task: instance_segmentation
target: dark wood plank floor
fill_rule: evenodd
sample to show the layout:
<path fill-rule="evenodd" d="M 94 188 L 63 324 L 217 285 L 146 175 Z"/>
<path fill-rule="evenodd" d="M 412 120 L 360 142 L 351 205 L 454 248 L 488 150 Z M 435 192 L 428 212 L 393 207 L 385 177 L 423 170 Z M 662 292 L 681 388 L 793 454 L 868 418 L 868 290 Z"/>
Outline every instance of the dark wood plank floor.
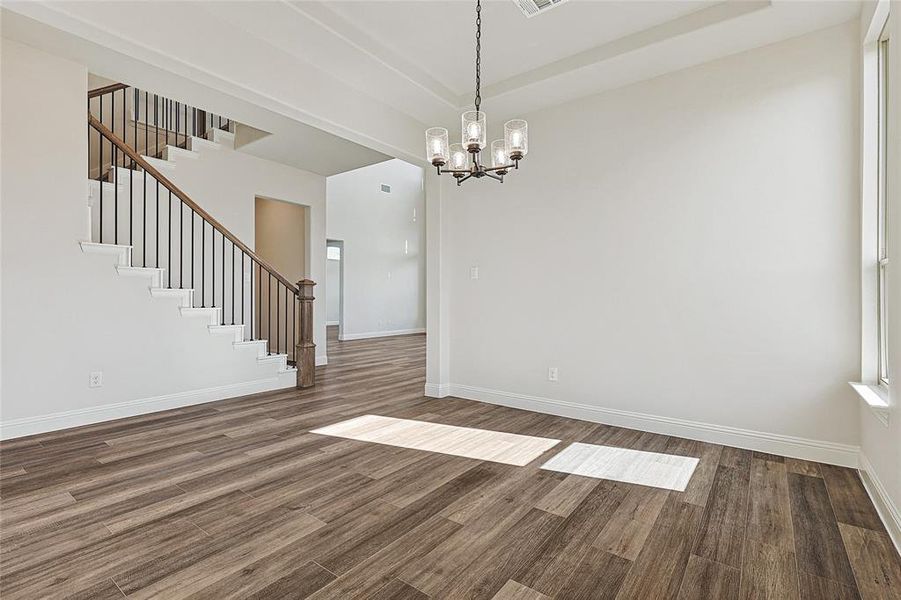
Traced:
<path fill-rule="evenodd" d="M 424 336 L 413 336 L 338 343 L 331 332 L 328 367 L 322 368 L 314 390 L 268 393 L 0 443 L 0 592 L 3 598 L 211 598 L 419 599 L 673 598 L 775 599 L 901 598 L 901 563 L 854 471 L 704 443 L 449 398 L 440 400 L 424 398 Z M 309 429 L 369 413 L 559 438 L 565 441 L 528 466 L 519 467 L 314 435 Z M 702 462 L 684 493 L 539 470 L 545 459 L 576 441 L 696 456 Z"/>

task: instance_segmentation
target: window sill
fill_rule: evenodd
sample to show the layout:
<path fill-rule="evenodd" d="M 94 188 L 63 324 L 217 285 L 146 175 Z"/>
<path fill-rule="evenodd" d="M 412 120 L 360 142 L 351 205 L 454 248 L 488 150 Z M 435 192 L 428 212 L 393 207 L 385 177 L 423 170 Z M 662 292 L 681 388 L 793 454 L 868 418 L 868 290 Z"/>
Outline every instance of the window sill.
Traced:
<path fill-rule="evenodd" d="M 887 390 L 881 386 L 877 385 L 873 385 L 857 382 L 849 382 L 849 384 L 855 391 L 869 408 L 874 415 L 883 425 L 888 426 L 889 422 L 889 400 Z"/>

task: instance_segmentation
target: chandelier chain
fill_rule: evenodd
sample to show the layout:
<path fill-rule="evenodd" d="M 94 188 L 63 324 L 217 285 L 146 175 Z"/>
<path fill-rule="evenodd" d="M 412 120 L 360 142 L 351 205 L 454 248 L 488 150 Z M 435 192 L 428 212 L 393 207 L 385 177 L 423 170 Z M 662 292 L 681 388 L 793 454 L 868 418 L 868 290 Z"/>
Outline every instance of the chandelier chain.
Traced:
<path fill-rule="evenodd" d="M 481 59 L 480 55 L 481 45 L 480 41 L 481 35 L 481 0 L 477 0 L 476 11 L 476 48 L 475 77 L 476 83 L 475 106 L 475 110 L 479 112 L 481 103 L 480 86 L 480 73 Z"/>

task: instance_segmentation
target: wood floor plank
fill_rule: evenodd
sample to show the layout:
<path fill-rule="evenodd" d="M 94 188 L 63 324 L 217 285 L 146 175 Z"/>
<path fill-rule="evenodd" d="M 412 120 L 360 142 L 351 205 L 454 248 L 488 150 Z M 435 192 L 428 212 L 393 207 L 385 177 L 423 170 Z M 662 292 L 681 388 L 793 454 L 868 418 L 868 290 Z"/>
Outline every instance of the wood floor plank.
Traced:
<path fill-rule="evenodd" d="M 549 600 L 547 596 L 529 588 L 511 579 L 492 597 L 492 600 Z"/>
<path fill-rule="evenodd" d="M 795 541 L 796 557 L 799 571 L 836 581 L 849 587 L 856 588 L 856 584 L 826 489 L 823 479 L 791 473 L 788 474 L 792 519 Z"/>
<path fill-rule="evenodd" d="M 66 596 L 65 600 L 124 600 L 126 597 L 118 587 L 111 580 L 106 579 L 83 589 L 73 594 Z"/>
<path fill-rule="evenodd" d="M 299 568 L 278 579 L 262 589 L 244 597 L 248 600 L 300 600 L 308 597 L 335 579 L 336 576 L 312 561 L 303 565 Z M 204 597 L 203 590 L 197 597 L 198 599 Z M 211 600 L 217 597 L 207 596 Z"/>
<path fill-rule="evenodd" d="M 847 585 L 827 578 L 822 577 L 803 571 L 798 571 L 800 600 L 861 600 L 856 586 Z"/>
<path fill-rule="evenodd" d="M 495 595 L 509 579 L 518 580 L 518 576 L 528 570 L 543 550 L 551 536 L 564 520 L 560 517 L 537 509 L 532 509 L 514 525 L 492 546 L 486 551 L 475 557 L 466 570 L 455 579 L 447 582 L 447 586 L 438 593 L 432 595 L 440 598 L 475 599 L 489 599 Z"/>
<path fill-rule="evenodd" d="M 795 556 L 793 549 L 761 542 L 758 538 L 749 536 L 746 542 L 742 566 L 740 600 L 799 600 L 798 581 Z"/>
<path fill-rule="evenodd" d="M 633 563 L 627 560 L 594 547 L 589 547 L 576 567 L 556 597 L 571 600 L 604 600 L 616 598 L 622 584 Z"/>
<path fill-rule="evenodd" d="M 715 598 L 738 598 L 740 586 L 740 570 L 693 554 L 689 560 L 678 596 L 679 600 L 705 600 Z"/>
<path fill-rule="evenodd" d="M 630 486 L 629 492 L 592 545 L 598 549 L 632 561 L 637 558 L 658 517 L 660 512 L 670 493 L 666 490 L 641 486 Z"/>
<path fill-rule="evenodd" d="M 861 596 L 865 600 L 901 600 L 901 557 L 895 549 L 889 536 L 884 533 L 840 523 L 839 527 L 856 579 Z"/>
<path fill-rule="evenodd" d="M 749 474 L 746 469 L 728 467 L 720 465 L 717 469 L 713 485 L 693 550 L 694 555 L 729 566 L 735 569 L 740 569 L 747 519 L 749 484 Z M 696 563 L 696 568 L 700 568 L 702 564 Z"/>
<path fill-rule="evenodd" d="M 878 514 L 869 499 L 868 495 L 856 470 L 830 465 L 822 465 L 821 470 L 836 518 L 838 522 L 844 523 L 881 532 L 885 531 Z"/>
<path fill-rule="evenodd" d="M 428 600 L 428 596 L 412 587 L 401 580 L 394 578 L 372 596 L 372 600 Z"/>
<path fill-rule="evenodd" d="M 572 576 L 595 541 L 628 494 L 630 485 L 609 481 L 602 481 L 560 525 L 550 537 L 547 543 L 530 567 L 516 577 L 517 581 L 550 597 L 556 597 Z"/>
<path fill-rule="evenodd" d="M 664 599 L 677 597 L 689 558 L 692 546 L 701 522 L 703 509 L 695 504 L 681 501 L 679 494 L 671 493 L 668 497 L 642 550 L 629 571 L 617 596 L 618 600 L 644 600 L 650 598 Z"/>
<path fill-rule="evenodd" d="M 86 598 L 186 598 L 214 600 L 300 598 L 331 600 L 492 598 L 530 600 L 598 598 L 641 599 L 701 596 L 750 599 L 898 598 L 898 562 L 854 471 L 734 448 L 454 398 L 424 398 L 424 335 L 341 342 L 329 327 L 329 366 L 319 367 L 314 389 L 285 389 L 0 442 L 0 594 L 4 600 Z M 310 430 L 369 414 L 562 440 L 547 456 L 577 442 L 695 457 L 700 462 L 684 493 L 541 470 L 542 459 L 521 467 L 316 435 Z M 732 539 L 741 537 L 743 473 L 747 487 L 743 550 Z M 734 575 L 741 568 L 740 590 L 735 592 Z"/>
<path fill-rule="evenodd" d="M 794 535 L 791 518 L 791 505 L 788 484 L 788 477 L 785 464 L 757 459 L 751 461 L 750 478 L 748 522 L 747 529 L 747 538 L 794 552 Z"/>

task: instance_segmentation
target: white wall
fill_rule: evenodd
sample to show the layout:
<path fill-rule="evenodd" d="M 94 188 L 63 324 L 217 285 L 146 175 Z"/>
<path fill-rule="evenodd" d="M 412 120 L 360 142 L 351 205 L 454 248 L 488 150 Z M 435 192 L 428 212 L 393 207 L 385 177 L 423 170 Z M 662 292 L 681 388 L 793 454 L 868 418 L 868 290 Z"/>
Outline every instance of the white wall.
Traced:
<path fill-rule="evenodd" d="M 855 23 L 850 23 L 529 115 L 532 152 L 507 182 L 473 181 L 458 189 L 445 179 L 439 200 L 445 224 L 441 262 L 448 275 L 443 287 L 449 298 L 449 383 L 429 381 L 434 391 L 693 436 L 846 462 L 856 461 L 856 401 L 847 384 L 858 373 L 859 323 L 857 177 L 858 37 Z M 547 381 L 548 366 L 560 369 L 558 383 Z M 470 266 L 480 267 L 480 279 L 470 280 Z M 766 432 L 764 438 L 728 428 Z"/>
<path fill-rule="evenodd" d="M 85 102 L 88 74 L 83 66 L 4 39 L 2 43 L 2 187 L 2 314 L 2 385 L 0 407 L 0 433 L 3 437 L 58 428 L 265 389 L 276 382 L 276 365 L 262 366 L 243 350 L 235 351 L 229 337 L 210 335 L 203 320 L 180 318 L 175 300 L 151 299 L 147 280 L 117 276 L 112 257 L 83 254 L 77 243 L 87 237 L 87 166 Z M 103 371 L 103 387 L 88 388 L 88 378 L 91 371 Z"/>
<path fill-rule="evenodd" d="M 423 173 L 421 168 L 399 160 L 392 160 L 327 178 L 328 218 L 328 239 L 343 240 L 344 284 L 342 339 L 349 339 L 423 331 L 425 327 L 425 227 Z M 391 194 L 379 191 L 382 183 L 391 185 Z"/>

